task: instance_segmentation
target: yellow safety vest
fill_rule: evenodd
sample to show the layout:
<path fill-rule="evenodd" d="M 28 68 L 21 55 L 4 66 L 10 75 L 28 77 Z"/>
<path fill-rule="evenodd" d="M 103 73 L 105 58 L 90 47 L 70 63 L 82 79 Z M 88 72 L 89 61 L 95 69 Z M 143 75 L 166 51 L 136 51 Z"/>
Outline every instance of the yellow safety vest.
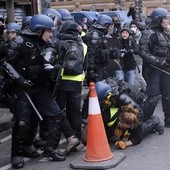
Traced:
<path fill-rule="evenodd" d="M 120 108 L 110 107 L 110 119 L 116 114 L 119 109 Z M 128 141 L 129 135 L 130 137 L 130 133 L 129 130 L 126 130 L 123 134 L 122 140 L 126 141 L 127 139 Z M 107 124 L 109 126 L 107 127 L 112 127 L 116 121 L 118 117 L 115 118 L 115 119 Z"/>
<path fill-rule="evenodd" d="M 86 35 L 86 34 L 83 30 L 80 36 L 82 37 Z"/>
<path fill-rule="evenodd" d="M 76 75 L 64 75 L 63 72 L 64 74 L 64 69 L 62 69 L 61 74 L 62 80 L 68 80 L 81 82 L 84 81 L 85 77 L 85 73 L 83 72 L 82 74 Z M 82 43 L 83 47 L 84 58 L 86 56 L 87 50 L 87 45 L 84 43 Z"/>
<path fill-rule="evenodd" d="M 116 114 L 119 109 L 119 108 L 114 107 L 110 107 L 110 119 Z M 108 127 L 114 126 L 113 125 L 117 119 L 119 117 L 116 118 L 112 121 L 108 123 L 107 122 Z"/>

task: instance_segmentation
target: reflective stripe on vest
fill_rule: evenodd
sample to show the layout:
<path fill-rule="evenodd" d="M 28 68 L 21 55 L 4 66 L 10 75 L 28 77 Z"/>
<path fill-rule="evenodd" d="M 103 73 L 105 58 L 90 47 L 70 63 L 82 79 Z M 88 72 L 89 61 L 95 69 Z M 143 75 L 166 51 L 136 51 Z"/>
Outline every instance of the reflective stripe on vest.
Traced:
<path fill-rule="evenodd" d="M 127 136 L 130 136 L 130 134 L 129 130 L 126 130 L 124 134 L 125 138 Z"/>
<path fill-rule="evenodd" d="M 82 37 L 86 35 L 87 34 L 83 31 L 82 30 L 81 37 Z"/>
<path fill-rule="evenodd" d="M 83 72 L 82 74 L 76 75 L 72 76 L 74 75 L 63 75 L 64 71 L 64 70 L 63 68 L 61 72 L 62 80 L 68 80 L 81 82 L 84 81 L 85 77 L 85 73 Z M 84 58 L 86 56 L 87 50 L 87 45 L 84 43 L 82 43 L 83 47 L 83 52 Z"/>
<path fill-rule="evenodd" d="M 116 114 L 119 109 L 120 108 L 110 107 L 110 119 Z M 114 120 L 108 123 L 107 122 L 108 127 L 114 126 L 113 125 L 117 119 L 116 117 Z"/>
<path fill-rule="evenodd" d="M 122 139 L 120 140 L 127 141 L 128 140 L 131 134 L 129 131 L 130 130 L 126 130 L 123 135 Z"/>

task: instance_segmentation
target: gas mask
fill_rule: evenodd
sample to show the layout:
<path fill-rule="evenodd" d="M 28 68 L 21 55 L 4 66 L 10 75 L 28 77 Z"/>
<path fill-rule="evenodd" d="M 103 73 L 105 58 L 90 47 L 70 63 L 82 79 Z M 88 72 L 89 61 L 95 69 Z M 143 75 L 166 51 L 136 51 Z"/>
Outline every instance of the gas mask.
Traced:
<path fill-rule="evenodd" d="M 131 29 L 135 35 L 137 32 L 137 28 L 133 27 Z"/>

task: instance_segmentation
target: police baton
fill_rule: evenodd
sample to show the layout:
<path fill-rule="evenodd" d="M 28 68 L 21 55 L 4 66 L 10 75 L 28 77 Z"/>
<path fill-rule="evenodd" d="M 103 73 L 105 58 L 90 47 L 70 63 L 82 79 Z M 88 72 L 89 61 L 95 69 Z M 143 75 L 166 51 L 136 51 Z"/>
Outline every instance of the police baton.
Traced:
<path fill-rule="evenodd" d="M 170 72 L 163 70 L 151 64 L 151 68 L 152 67 L 166 74 L 170 76 Z"/>
<path fill-rule="evenodd" d="M 43 121 L 43 119 L 39 112 L 32 101 L 29 95 L 24 91 L 23 91 L 29 102 L 33 108 L 40 120 Z"/>

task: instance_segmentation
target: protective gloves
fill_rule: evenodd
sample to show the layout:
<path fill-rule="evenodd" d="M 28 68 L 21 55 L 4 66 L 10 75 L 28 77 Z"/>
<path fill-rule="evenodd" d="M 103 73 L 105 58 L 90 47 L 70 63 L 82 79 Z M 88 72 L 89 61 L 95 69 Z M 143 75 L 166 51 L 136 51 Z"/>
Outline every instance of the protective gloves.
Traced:
<path fill-rule="evenodd" d="M 110 48 L 110 59 L 120 58 L 121 56 L 121 52 L 119 48 L 115 47 L 114 49 L 112 48 Z"/>
<path fill-rule="evenodd" d="M 165 59 L 162 63 L 161 68 L 165 69 L 165 70 L 169 68 L 170 70 L 170 63 L 168 63 Z"/>
<path fill-rule="evenodd" d="M 163 61 L 157 61 L 156 66 L 164 70 L 168 70 L 166 69 L 170 68 L 170 63 L 165 60 Z"/>
<path fill-rule="evenodd" d="M 117 147 L 123 150 L 127 147 L 126 142 L 119 140 L 121 141 L 117 141 L 115 144 Z"/>
<path fill-rule="evenodd" d="M 94 81 L 96 77 L 96 73 L 95 73 L 94 69 L 88 69 L 87 76 L 91 81 Z"/>
<path fill-rule="evenodd" d="M 47 64 L 44 64 L 44 69 L 47 71 L 52 71 L 54 68 L 54 66 L 49 63 L 45 63 Z"/>
<path fill-rule="evenodd" d="M 22 77 L 21 76 L 18 80 L 17 78 L 17 84 L 24 90 L 26 90 L 32 86 L 34 84 L 30 81 L 32 80 L 27 80 Z"/>
<path fill-rule="evenodd" d="M 61 69 L 61 65 L 59 64 L 57 64 L 53 66 L 53 65 L 49 63 L 45 63 L 47 64 L 44 64 L 44 67 L 45 71 L 50 72 L 54 72 L 55 73 L 60 67 Z"/>

